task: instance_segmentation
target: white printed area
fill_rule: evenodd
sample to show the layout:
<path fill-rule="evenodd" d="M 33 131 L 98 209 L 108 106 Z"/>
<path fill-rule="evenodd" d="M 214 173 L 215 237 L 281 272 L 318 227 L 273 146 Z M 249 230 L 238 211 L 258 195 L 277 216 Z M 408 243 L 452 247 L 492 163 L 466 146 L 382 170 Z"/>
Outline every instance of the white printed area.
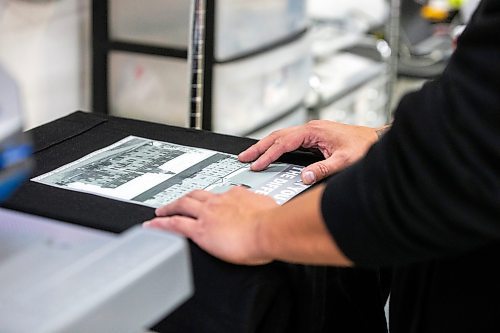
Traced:
<path fill-rule="evenodd" d="M 99 195 L 106 197 L 140 204 L 152 207 L 158 207 L 166 203 L 171 202 L 196 189 L 205 189 L 215 193 L 222 193 L 235 186 L 243 186 L 258 193 L 270 196 L 278 203 L 282 204 L 307 188 L 301 181 L 300 174 L 303 167 L 284 163 L 274 163 L 261 172 L 249 171 L 249 165 L 239 162 L 236 156 L 215 151 L 179 145 L 132 136 L 130 136 L 109 146 L 89 154 L 57 169 L 32 179 L 37 182 L 52 186 Z"/>
<path fill-rule="evenodd" d="M 122 185 L 115 188 L 104 188 L 97 185 L 87 184 L 81 183 L 79 182 L 68 184 L 69 188 L 86 192 L 98 194 L 105 196 L 114 197 L 126 200 L 130 200 L 140 194 L 146 189 L 151 188 L 176 175 L 160 174 L 153 174 L 149 173 L 140 176 Z"/>
<path fill-rule="evenodd" d="M 179 173 L 183 171 L 190 166 L 194 165 L 216 154 L 218 152 L 207 150 L 193 150 L 165 163 L 158 168 L 162 170 L 169 171 L 175 173 Z"/>

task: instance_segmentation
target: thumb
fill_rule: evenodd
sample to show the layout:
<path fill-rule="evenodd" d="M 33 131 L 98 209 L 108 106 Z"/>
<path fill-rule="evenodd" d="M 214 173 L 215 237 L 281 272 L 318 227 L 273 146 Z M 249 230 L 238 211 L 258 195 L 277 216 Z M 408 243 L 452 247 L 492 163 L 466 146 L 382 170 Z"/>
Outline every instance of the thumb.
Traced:
<path fill-rule="evenodd" d="M 340 160 L 332 156 L 332 157 L 316 163 L 310 165 L 303 169 L 301 176 L 302 180 L 305 184 L 313 184 L 325 178 L 342 169 L 346 166 L 346 160 Z"/>

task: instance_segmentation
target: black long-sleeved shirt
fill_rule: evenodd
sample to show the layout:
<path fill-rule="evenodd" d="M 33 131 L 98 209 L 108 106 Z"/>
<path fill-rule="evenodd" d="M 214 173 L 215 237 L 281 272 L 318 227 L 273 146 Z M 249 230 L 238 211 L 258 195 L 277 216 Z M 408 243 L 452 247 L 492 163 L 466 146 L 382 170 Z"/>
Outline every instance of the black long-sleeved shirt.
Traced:
<path fill-rule="evenodd" d="M 500 0 L 483 0 L 471 21 L 459 40 L 458 46 L 446 70 L 439 79 L 427 84 L 419 91 L 406 96 L 399 105 L 392 128 L 379 143 L 375 144 L 363 160 L 330 180 L 322 199 L 322 213 L 328 227 L 340 248 L 357 266 L 366 267 L 388 266 L 392 268 L 389 327 L 391 333 L 441 333 L 500 332 L 500 272 L 497 266 L 500 259 Z"/>
<path fill-rule="evenodd" d="M 435 258 L 441 258 L 472 250 L 491 243 L 500 243 L 500 0 L 484 0 L 459 39 L 458 46 L 441 78 L 426 84 L 420 91 L 405 96 L 397 108 L 392 128 L 381 141 L 373 146 L 363 160 L 331 179 L 322 198 L 322 212 L 328 228 L 344 253 L 359 266 L 379 266 L 410 263 Z"/>

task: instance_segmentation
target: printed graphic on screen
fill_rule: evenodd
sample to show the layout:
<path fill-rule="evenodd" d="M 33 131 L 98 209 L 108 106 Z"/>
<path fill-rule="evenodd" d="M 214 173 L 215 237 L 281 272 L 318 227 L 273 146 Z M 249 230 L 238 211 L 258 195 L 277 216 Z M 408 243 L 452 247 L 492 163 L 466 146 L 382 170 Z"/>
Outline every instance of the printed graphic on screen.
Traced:
<path fill-rule="evenodd" d="M 195 189 L 202 189 L 217 193 L 223 192 L 234 186 L 243 186 L 257 193 L 271 196 L 277 203 L 282 204 L 306 189 L 309 185 L 304 185 L 299 177 L 303 166 L 280 163 L 273 164 L 263 171 L 259 172 L 250 171 L 249 164 L 239 162 L 236 156 L 215 151 L 147 139 L 134 136 L 130 136 L 122 140 L 45 174 L 32 179 L 32 181 L 71 190 L 85 192 L 154 207 L 158 207 L 179 198 Z"/>

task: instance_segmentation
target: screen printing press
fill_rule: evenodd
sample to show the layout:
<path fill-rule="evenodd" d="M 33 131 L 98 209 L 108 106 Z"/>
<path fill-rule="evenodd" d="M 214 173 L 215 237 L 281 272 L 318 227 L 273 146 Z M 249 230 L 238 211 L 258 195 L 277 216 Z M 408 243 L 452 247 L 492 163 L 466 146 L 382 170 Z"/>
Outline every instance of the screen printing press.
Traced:
<path fill-rule="evenodd" d="M 192 292 L 189 255 L 187 243 L 183 238 L 159 231 L 135 227 L 119 234 L 97 230 L 0 208 L 0 331 L 5 333 L 16 332 L 125 332 L 136 333 L 144 331 L 189 297 Z"/>

